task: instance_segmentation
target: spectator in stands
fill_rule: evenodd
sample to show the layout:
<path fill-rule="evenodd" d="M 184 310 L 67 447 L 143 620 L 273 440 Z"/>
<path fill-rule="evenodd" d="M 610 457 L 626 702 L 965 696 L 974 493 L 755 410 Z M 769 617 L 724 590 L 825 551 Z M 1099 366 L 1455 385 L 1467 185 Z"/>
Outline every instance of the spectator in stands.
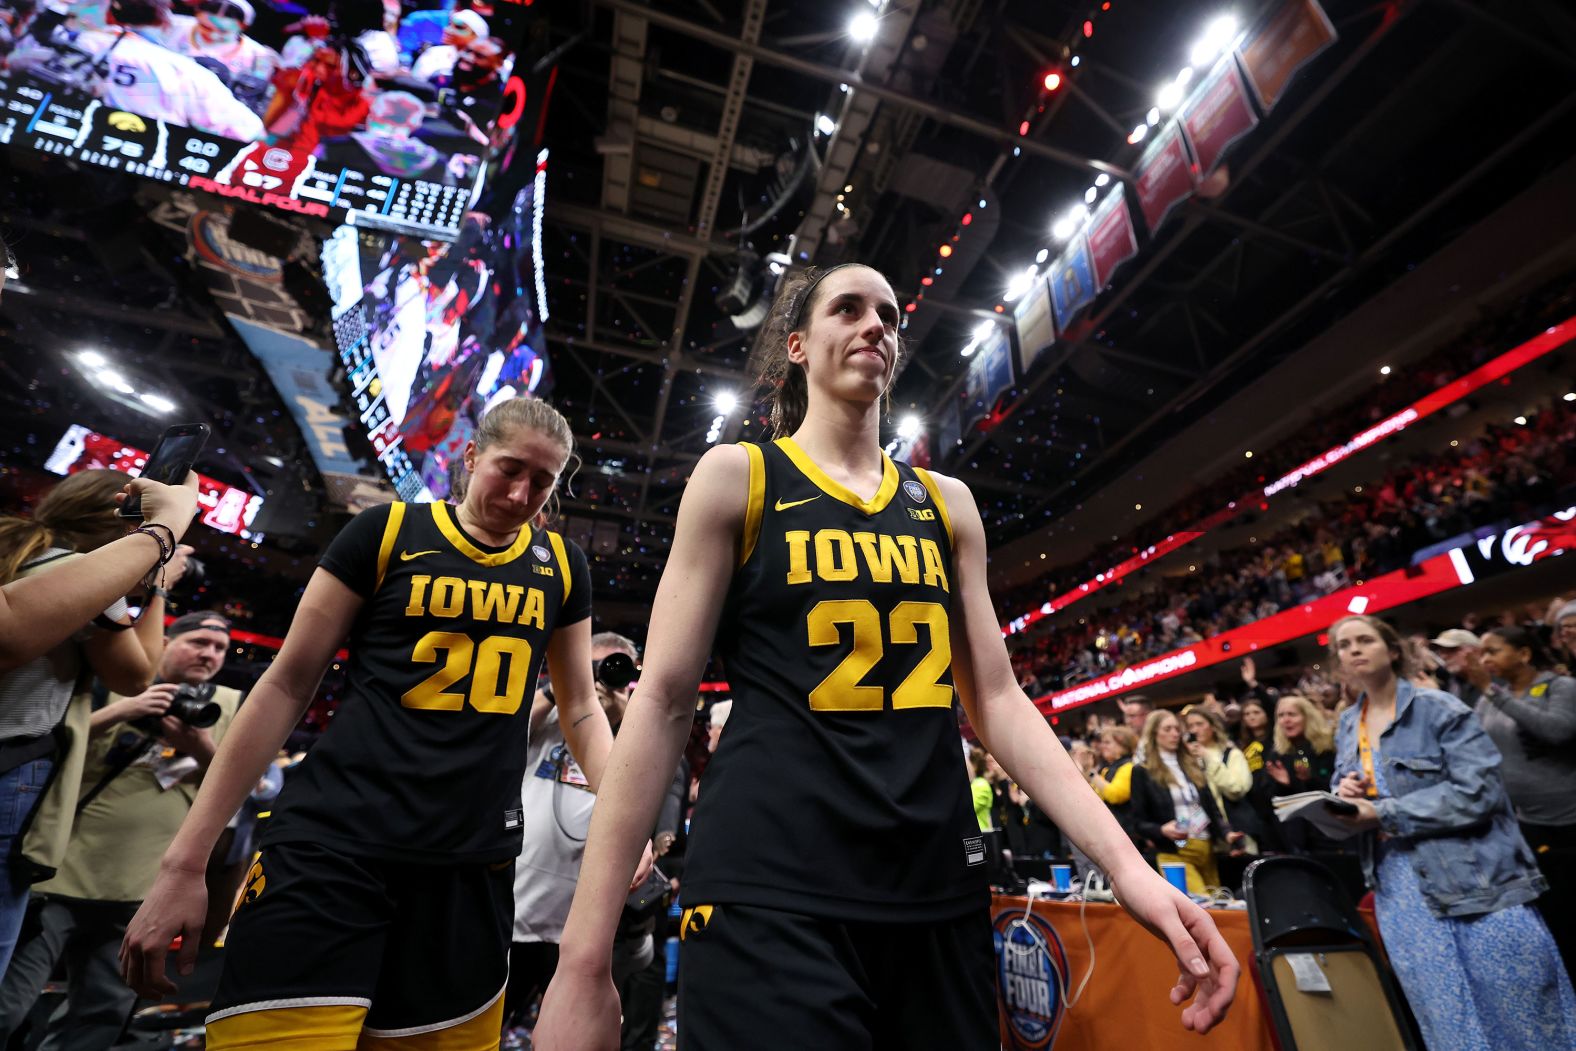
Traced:
<path fill-rule="evenodd" d="M 1268 711 L 1263 702 L 1254 697 L 1241 702 L 1241 720 L 1238 741 L 1251 772 L 1257 774 L 1263 770 L 1266 752 L 1273 750 L 1274 736 Z"/>
<path fill-rule="evenodd" d="M 161 587 L 145 602 L 142 617 L 133 622 L 122 597 L 86 611 L 68 595 L 55 596 L 52 602 L 76 607 L 75 636 L 53 628 L 38 634 L 47 641 L 28 647 L 38 655 L 0 674 L 0 973 L 11 958 L 23 919 L 33 874 L 23 860 L 20 840 L 45 798 L 69 815 L 76 804 L 76 784 L 51 777 L 58 763 L 63 769 L 80 753 L 87 715 L 87 694 L 78 692 L 78 681 L 89 670 L 115 690 L 139 694 L 152 680 L 163 646 L 164 595 Z M 115 515 L 116 494 L 125 491 L 129 477 L 111 470 L 86 470 L 63 479 L 39 503 L 31 518 L 0 518 L 0 584 L 35 582 L 52 589 L 80 581 L 78 564 L 94 559 L 87 553 L 115 546 L 117 559 L 146 572 L 148 539 L 125 540 L 125 521 Z M 180 579 L 190 547 L 181 547 L 166 567 L 166 584 Z M 76 733 L 69 751 L 62 754 L 55 730 L 64 721 Z M 52 865 L 65 840 L 55 836 L 45 856 L 28 855 L 36 862 Z M 12 629 L 25 639 L 29 626 L 16 624 Z"/>
<path fill-rule="evenodd" d="M 1138 745 L 1138 737 L 1125 725 L 1106 727 L 1100 731 L 1098 741 L 1099 765 L 1088 774 L 1091 785 L 1104 802 L 1110 807 L 1124 828 L 1129 827 L 1134 755 Z"/>
<path fill-rule="evenodd" d="M 989 757 L 982 747 L 974 746 L 969 751 L 969 765 L 971 776 L 970 791 L 973 808 L 980 832 L 990 831 L 995 828 L 993 817 L 995 794 L 993 786 L 988 776 L 989 766 Z"/>
<path fill-rule="evenodd" d="M 1440 688 L 1454 695 L 1470 706 L 1476 703 L 1480 694 L 1467 675 L 1468 668 L 1475 664 L 1483 642 L 1477 634 L 1462 628 L 1452 628 L 1442 632 L 1430 641 L 1431 646 L 1441 659 L 1445 676 Z"/>
<path fill-rule="evenodd" d="M 411 75 L 417 79 L 428 80 L 451 73 L 462 50 L 474 40 L 488 38 L 490 31 L 487 20 L 473 10 L 463 9 L 454 11 L 443 31 L 440 43 L 426 49 L 412 64 Z"/>
<path fill-rule="evenodd" d="M 1330 628 L 1331 658 L 1361 690 L 1361 701 L 1341 714 L 1334 786 L 1359 811 L 1346 821 L 1361 833 L 1360 847 L 1365 880 L 1374 890 L 1378 923 L 1388 956 L 1429 1047 L 1485 1049 L 1576 1047 L 1576 998 L 1552 938 L 1537 912 L 1527 907 L 1547 886 L 1517 825 L 1500 775 L 1500 754 L 1465 704 L 1448 694 L 1411 685 L 1402 641 L 1392 628 L 1373 617 L 1350 615 Z"/>
<path fill-rule="evenodd" d="M 725 726 L 731 713 L 733 701 L 729 699 L 716 702 L 711 706 L 707 731 L 707 744 L 708 752 L 715 753 Z"/>
<path fill-rule="evenodd" d="M 1260 821 L 1251 799 L 1253 776 L 1243 752 L 1233 744 L 1220 717 L 1202 704 L 1183 709 L 1184 743 L 1187 752 L 1202 765 L 1206 778 L 1231 829 L 1228 838 L 1232 839 L 1233 853 L 1259 853 L 1257 838 L 1263 835 Z"/>
<path fill-rule="evenodd" d="M 1555 647 L 1561 651 L 1567 670 L 1576 672 L 1576 601 L 1561 602 L 1550 618 L 1553 629 Z"/>
<path fill-rule="evenodd" d="M 1189 893 L 1204 894 L 1220 883 L 1213 845 L 1216 839 L 1224 840 L 1227 829 L 1200 762 L 1182 748 L 1182 726 L 1174 713 L 1162 710 L 1150 713 L 1140 745 L 1144 757 L 1134 763 L 1131 778 L 1131 831 L 1141 850 L 1154 854 L 1158 863 L 1180 863 L 1186 866 Z"/>
<path fill-rule="evenodd" d="M 1141 695 L 1136 695 L 1119 699 L 1117 703 L 1122 713 L 1125 724 L 1137 736 L 1141 738 L 1146 730 L 1148 718 L 1154 710 L 1153 703 Z"/>
<path fill-rule="evenodd" d="M 1270 782 L 1270 795 L 1274 797 L 1321 789 L 1329 784 L 1335 756 L 1332 730 L 1322 710 L 1302 695 L 1288 694 L 1277 701 L 1273 752 L 1265 759 L 1265 769 Z M 1281 837 L 1288 848 L 1299 853 L 1329 852 L 1338 849 L 1332 840 L 1303 820 L 1281 825 Z"/>
<path fill-rule="evenodd" d="M 1488 630 L 1464 671 L 1478 693 L 1475 714 L 1503 757 L 1501 769 L 1504 787 L 1526 837 L 1551 888 L 1537 902 L 1569 968 L 1576 959 L 1576 679 L 1554 673 L 1537 637 L 1522 627 L 1499 627 Z"/>
<path fill-rule="evenodd" d="M 46 1046 L 64 1051 L 107 1051 L 120 1040 L 137 996 L 120 978 L 119 949 L 129 923 L 158 873 L 161 857 L 189 811 L 199 783 L 241 700 L 237 690 L 210 684 L 224 664 L 230 641 L 228 621 L 214 612 L 194 612 L 176 619 L 169 627 L 158 666 L 158 682 L 130 698 L 111 693 L 106 704 L 93 713 L 81 777 L 82 793 L 66 851 L 55 877 L 36 886 L 40 900 L 37 933 L 21 943 L 0 987 L 5 1038 L 27 1017 L 57 963 L 63 960 L 68 978 L 68 998 L 50 1020 Z M 217 706 L 216 722 L 204 728 L 165 713 L 183 689 L 189 697 Z"/>

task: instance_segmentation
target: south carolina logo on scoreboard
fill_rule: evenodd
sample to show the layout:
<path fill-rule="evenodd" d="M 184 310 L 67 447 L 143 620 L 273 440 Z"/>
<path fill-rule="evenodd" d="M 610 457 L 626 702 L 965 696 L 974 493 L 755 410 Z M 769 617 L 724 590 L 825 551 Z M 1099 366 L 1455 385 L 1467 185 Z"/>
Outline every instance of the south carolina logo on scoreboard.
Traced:
<path fill-rule="evenodd" d="M 1006 1051 L 1047 1051 L 1053 1044 L 1065 1011 L 1062 994 L 1069 968 L 1063 945 L 1051 924 L 1039 916 L 1031 914 L 1026 920 L 1022 909 L 1007 909 L 995 916 L 993 922 L 993 940 L 997 961 L 998 995 L 1003 1046 Z"/>

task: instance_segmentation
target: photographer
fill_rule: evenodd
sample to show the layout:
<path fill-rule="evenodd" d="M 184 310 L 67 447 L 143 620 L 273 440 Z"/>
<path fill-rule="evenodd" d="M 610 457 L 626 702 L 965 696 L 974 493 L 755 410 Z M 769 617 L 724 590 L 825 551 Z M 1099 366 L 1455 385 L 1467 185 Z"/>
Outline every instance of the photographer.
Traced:
<path fill-rule="evenodd" d="M 157 683 L 132 697 L 113 695 L 93 714 L 87 760 L 81 776 L 81 797 L 65 855 L 54 878 L 39 885 L 38 932 L 20 945 L 0 987 L 0 1024 L 7 1035 L 28 1015 L 58 959 L 64 958 L 69 979 L 68 1002 L 52 1016 L 44 1048 L 84 1051 L 113 1047 L 129 1019 L 136 996 L 120 978 L 117 954 L 128 924 L 156 876 L 161 857 L 191 806 L 200 779 L 241 699 L 238 691 L 210 684 L 222 667 L 230 642 L 228 621 L 216 613 L 198 612 L 179 617 L 169 627 Z"/>
<path fill-rule="evenodd" d="M 505 1012 L 507 1026 L 521 1025 L 535 997 L 545 989 L 556 968 L 559 941 L 578 877 L 594 796 L 569 748 L 550 685 L 538 694 L 531 711 L 530 750 L 521 796 L 524 813 L 524 846 L 515 867 L 515 920 Z M 661 980 L 657 982 L 654 1012 L 647 997 L 632 996 L 628 987 L 655 959 L 652 933 L 663 903 L 655 868 L 651 878 L 634 890 L 622 924 L 615 971 L 624 999 L 625 1047 L 650 1045 L 661 1006 Z M 612 730 L 617 732 L 629 700 L 638 657 L 633 641 L 610 631 L 592 637 L 592 655 L 597 694 Z M 658 855 L 673 843 L 680 807 L 667 806 L 654 838 Z M 645 1045 L 631 1043 L 633 1032 L 649 1027 L 653 1030 Z M 686 773 L 676 782 L 681 797 L 688 780 Z"/>
<path fill-rule="evenodd" d="M 116 598 L 85 608 L 70 596 L 83 564 L 94 560 L 99 549 L 120 548 L 117 558 L 133 557 L 140 566 L 147 547 L 156 543 L 160 552 L 172 556 L 164 578 L 170 584 L 184 571 L 186 549 L 175 549 L 154 527 L 132 540 L 124 537 L 125 520 L 115 517 L 116 494 L 125 490 L 126 476 L 110 470 L 82 471 L 63 480 L 40 501 L 31 518 L 0 518 L 0 584 L 27 584 L 67 593 L 48 600 L 55 609 L 34 634 L 33 659 L 0 674 L 0 970 L 9 961 L 25 909 L 31 877 L 17 865 L 14 846 L 34 817 L 58 763 L 67 760 L 71 750 L 61 745 L 67 738 L 68 710 L 79 679 L 90 669 L 113 688 L 135 693 L 151 680 L 161 644 L 159 633 L 164 601 L 158 588 L 145 606 L 146 617 L 133 628 L 124 599 Z M 26 627 L 7 625 L 7 638 L 25 633 Z M 72 623 L 61 615 L 69 606 L 79 615 Z M 58 621 L 71 625 L 66 631 L 56 631 Z"/>

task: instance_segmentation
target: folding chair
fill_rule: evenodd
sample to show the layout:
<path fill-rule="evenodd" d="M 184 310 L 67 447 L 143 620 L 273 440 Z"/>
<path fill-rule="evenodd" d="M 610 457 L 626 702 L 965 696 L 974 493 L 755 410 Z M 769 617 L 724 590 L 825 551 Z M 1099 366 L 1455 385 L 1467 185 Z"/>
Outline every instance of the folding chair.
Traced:
<path fill-rule="evenodd" d="M 1324 865 L 1306 857 L 1273 856 L 1254 862 L 1244 873 L 1243 895 L 1247 903 L 1260 983 L 1281 1051 L 1423 1051 L 1391 972 L 1338 878 Z"/>

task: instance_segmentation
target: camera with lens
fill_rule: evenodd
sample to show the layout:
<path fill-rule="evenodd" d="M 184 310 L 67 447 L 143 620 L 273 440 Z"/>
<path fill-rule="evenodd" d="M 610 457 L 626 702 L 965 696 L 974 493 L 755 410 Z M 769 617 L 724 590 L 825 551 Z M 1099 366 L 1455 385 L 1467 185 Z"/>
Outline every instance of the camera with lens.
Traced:
<path fill-rule="evenodd" d="M 599 660 L 593 662 L 593 674 L 597 682 L 610 690 L 616 691 L 626 689 L 636 676 L 638 668 L 633 658 L 622 652 L 614 652 Z"/>
<path fill-rule="evenodd" d="M 220 705 L 211 699 L 214 691 L 212 684 L 180 684 L 165 714 L 176 719 L 192 728 L 209 728 L 217 722 L 221 714 Z M 156 736 L 161 732 L 160 716 L 150 715 L 133 721 L 132 725 L 145 733 Z"/>

